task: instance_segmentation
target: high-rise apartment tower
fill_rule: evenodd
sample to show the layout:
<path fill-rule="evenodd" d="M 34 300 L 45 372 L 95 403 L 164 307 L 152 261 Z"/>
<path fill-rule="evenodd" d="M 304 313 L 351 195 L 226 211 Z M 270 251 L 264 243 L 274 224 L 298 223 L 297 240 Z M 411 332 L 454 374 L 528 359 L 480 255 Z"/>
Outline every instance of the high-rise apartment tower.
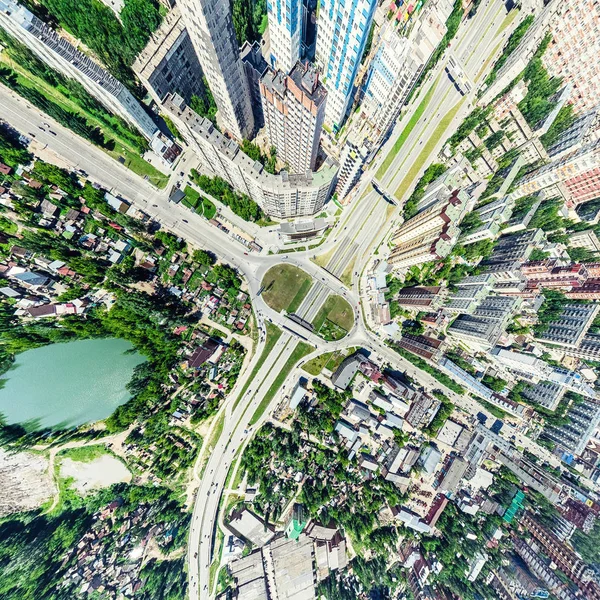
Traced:
<path fill-rule="evenodd" d="M 260 82 L 260 87 L 265 125 L 270 143 L 276 148 L 279 159 L 287 163 L 292 173 L 304 173 L 315 169 L 323 120 L 326 108 L 327 92 L 320 83 L 316 70 L 308 64 L 298 62 L 288 75 L 270 68 L 263 75 Z"/>
<path fill-rule="evenodd" d="M 179 7 L 186 24 L 186 28 L 198 55 L 205 75 L 218 108 L 220 121 L 227 131 L 239 139 L 252 137 L 254 130 L 254 121 L 248 84 L 245 75 L 233 26 L 230 8 L 228 0 L 180 0 Z"/>
<path fill-rule="evenodd" d="M 337 129 L 343 122 L 353 95 L 355 80 L 361 61 L 371 26 L 374 13 L 377 4 L 377 0 L 321 0 L 317 26 L 316 60 L 323 74 L 323 82 L 329 93 L 325 117 L 326 123 Z"/>
<path fill-rule="evenodd" d="M 270 46 L 270 59 L 271 66 L 278 68 L 286 74 L 290 72 L 296 63 L 300 59 L 302 35 L 302 15 L 303 11 L 302 0 L 267 0 Z"/>

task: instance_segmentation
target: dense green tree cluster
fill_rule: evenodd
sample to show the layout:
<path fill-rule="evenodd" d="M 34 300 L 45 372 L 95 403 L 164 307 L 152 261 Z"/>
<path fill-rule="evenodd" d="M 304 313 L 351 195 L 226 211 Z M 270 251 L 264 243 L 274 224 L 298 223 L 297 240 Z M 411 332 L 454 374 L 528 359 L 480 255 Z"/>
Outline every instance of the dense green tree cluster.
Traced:
<path fill-rule="evenodd" d="M 57 121 L 62 125 L 70 129 L 85 139 L 96 145 L 110 150 L 114 148 L 114 140 L 106 140 L 102 132 L 99 128 L 89 124 L 85 118 L 78 114 L 66 110 L 54 102 L 46 98 L 42 93 L 19 82 L 16 74 L 10 67 L 0 66 L 0 82 L 13 90 L 48 115 Z"/>
<path fill-rule="evenodd" d="M 193 95 L 190 102 L 190 107 L 198 114 L 208 119 L 214 124 L 216 125 L 216 116 L 218 109 L 207 80 L 204 75 L 202 78 L 204 92 L 201 96 Z"/>
<path fill-rule="evenodd" d="M 249 156 L 252 160 L 260 162 L 268 173 L 275 174 L 276 172 L 276 168 L 277 155 L 275 147 L 271 147 L 268 155 L 263 154 L 259 146 L 253 143 L 248 140 L 244 139 L 241 146 L 242 151 Z"/>
<path fill-rule="evenodd" d="M 564 307 L 569 301 L 561 291 L 547 288 L 543 288 L 542 293 L 544 300 L 537 313 L 537 322 L 534 326 L 534 333 L 539 336 L 547 329 L 550 322 L 556 320 L 560 315 Z"/>
<path fill-rule="evenodd" d="M 251 43 L 255 41 L 259 41 L 267 26 L 267 4 L 266 0 L 230 0 L 234 28 L 239 46 L 241 46 L 247 41 Z"/>
<path fill-rule="evenodd" d="M 454 148 L 470 135 L 476 128 L 486 123 L 486 119 L 491 113 L 491 107 L 482 108 L 477 106 L 463 121 L 454 134 L 448 140 L 451 147 Z"/>
<path fill-rule="evenodd" d="M 461 234 L 465 236 L 469 234 L 483 226 L 483 222 L 480 217 L 479 213 L 473 211 L 467 214 L 460 223 Z"/>
<path fill-rule="evenodd" d="M 507 380 L 487 374 L 482 378 L 482 383 L 494 391 L 498 393 L 502 392 L 505 388 L 507 384 Z"/>
<path fill-rule="evenodd" d="M 311 407 L 304 403 L 299 406 L 297 418 L 303 429 L 320 438 L 333 432 L 334 426 L 350 396 L 348 392 L 340 392 L 325 385 L 317 379 L 313 379 L 312 385 L 317 397 L 317 406 Z"/>
<path fill-rule="evenodd" d="M 518 105 L 520 110 L 530 126 L 534 128 L 549 115 L 554 108 L 556 103 L 550 99 L 560 89 L 562 82 L 561 78 L 550 77 L 542 62 L 542 56 L 551 40 L 551 36 L 549 34 L 542 42 L 523 73 L 523 77 L 527 85 L 527 93 L 525 97 Z"/>
<path fill-rule="evenodd" d="M 441 406 L 439 410 L 428 426 L 424 428 L 424 432 L 433 437 L 437 436 L 440 430 L 451 415 L 454 409 L 454 404 L 445 396 L 439 394 L 435 396 L 441 401 Z"/>
<path fill-rule="evenodd" d="M 199 173 L 193 168 L 190 173 L 194 182 L 206 193 L 212 196 L 230 208 L 237 215 L 247 221 L 259 221 L 263 216 L 262 209 L 250 198 L 246 195 L 235 192 L 231 186 L 224 180 L 217 176 L 212 178 Z"/>
<path fill-rule="evenodd" d="M 554 121 L 547 132 L 540 137 L 542 144 L 547 148 L 557 141 L 561 134 L 573 124 L 576 119 L 576 116 L 572 104 L 565 104 L 560 110 Z"/>
<path fill-rule="evenodd" d="M 33 157 L 19 141 L 17 132 L 11 129 L 6 125 L 0 122 L 0 161 L 9 166 L 14 168 L 20 164 L 26 164 L 30 162 Z"/>

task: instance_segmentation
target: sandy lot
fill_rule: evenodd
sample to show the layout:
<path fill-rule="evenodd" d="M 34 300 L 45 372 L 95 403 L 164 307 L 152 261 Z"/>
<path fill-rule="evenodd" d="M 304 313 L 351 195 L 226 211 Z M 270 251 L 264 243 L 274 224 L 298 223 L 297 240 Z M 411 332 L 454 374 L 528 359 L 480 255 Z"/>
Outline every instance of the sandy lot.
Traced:
<path fill-rule="evenodd" d="M 40 506 L 55 495 L 56 489 L 52 478 L 48 471 L 48 461 L 44 456 L 26 452 L 21 452 L 10 454 L 0 448 L 0 488 L 2 492 L 0 496 L 0 517 L 16 512 L 32 510 Z"/>
<path fill-rule="evenodd" d="M 113 456 L 107 454 L 88 462 L 80 462 L 67 458 L 62 461 L 60 467 L 60 475 L 64 478 L 73 478 L 71 485 L 77 492 L 83 495 L 91 490 L 107 487 L 115 483 L 124 482 L 129 482 L 132 477 L 130 472 L 122 462 Z"/>

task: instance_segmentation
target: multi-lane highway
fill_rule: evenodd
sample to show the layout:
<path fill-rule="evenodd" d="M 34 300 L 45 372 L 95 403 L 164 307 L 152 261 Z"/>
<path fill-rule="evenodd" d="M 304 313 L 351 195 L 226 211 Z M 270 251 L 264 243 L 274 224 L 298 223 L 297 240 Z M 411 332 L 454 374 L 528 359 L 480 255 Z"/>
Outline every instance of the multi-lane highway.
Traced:
<path fill-rule="evenodd" d="M 433 85 L 428 105 L 380 181 L 393 196 L 401 185 L 408 192 L 428 163 L 468 111 L 476 85 L 468 98 L 463 98 L 444 73 L 445 57 L 432 71 L 419 96 L 415 98 L 378 157 L 365 175 L 353 202 L 345 210 L 325 243 L 318 248 L 317 262 L 312 261 L 315 251 L 273 255 L 248 253 L 247 248 L 185 207 L 171 204 L 166 190 L 158 190 L 95 147 L 58 124 L 0 84 L 0 114 L 23 134 L 36 133 L 35 147 L 50 161 L 55 154 L 72 167 L 85 169 L 91 179 L 129 200 L 193 246 L 209 249 L 222 259 L 236 266 L 247 281 L 259 327 L 264 332 L 266 319 L 286 328 L 265 360 L 258 365 L 265 341 L 263 334 L 250 363 L 214 420 L 223 430 L 212 442 L 215 447 L 203 449 L 203 460 L 208 454 L 196 496 L 189 539 L 189 568 L 190 598 L 206 600 L 210 597 L 209 570 L 214 554 L 220 500 L 232 461 L 252 431 L 251 420 L 302 337 L 315 347 L 314 355 L 337 348 L 360 346 L 370 350 L 378 359 L 408 373 L 429 389 L 440 388 L 459 406 L 471 414 L 481 410 L 480 405 L 469 397 L 457 395 L 389 349 L 364 323 L 360 306 L 359 280 L 365 266 L 390 232 L 399 210 L 374 191 L 367 191 L 368 184 L 419 104 Z M 314 283 L 296 313 L 311 321 L 331 293 L 343 295 L 355 311 L 354 326 L 344 340 L 329 344 L 269 308 L 259 294 L 263 276 L 268 269 L 279 262 L 287 262 L 303 269 L 313 277 Z M 474 18 L 460 28 L 451 50 L 473 84 L 481 81 L 511 28 L 498 31 L 507 14 L 501 0 L 483 0 Z M 438 124 L 458 103 L 462 103 L 440 138 L 430 145 L 430 152 L 424 157 L 422 148 L 439 133 Z M 195 156 L 186 156 L 177 169 L 186 171 L 194 164 Z M 56 136 L 37 129 L 45 122 L 51 122 Z M 167 190 L 179 177 L 173 173 Z M 257 364 L 259 369 L 249 383 L 250 375 Z M 236 401 L 246 386 L 244 397 Z M 348 287 L 342 280 L 353 283 Z"/>

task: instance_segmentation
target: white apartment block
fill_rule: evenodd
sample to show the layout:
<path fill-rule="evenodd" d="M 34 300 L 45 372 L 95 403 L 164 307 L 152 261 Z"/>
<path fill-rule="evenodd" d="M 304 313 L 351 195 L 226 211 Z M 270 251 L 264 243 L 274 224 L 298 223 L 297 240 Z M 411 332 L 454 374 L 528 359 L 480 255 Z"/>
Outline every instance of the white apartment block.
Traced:
<path fill-rule="evenodd" d="M 556 15 L 551 19 L 550 30 L 552 41 L 542 58 L 545 66 L 551 76 L 562 78 L 564 83 L 570 83 L 574 86 L 570 101 L 577 112 L 592 108 L 600 102 L 600 67 L 598 59 L 600 55 L 600 0 L 562 0 L 556 3 L 557 9 Z"/>
<path fill-rule="evenodd" d="M 396 244 L 403 243 L 426 234 L 431 231 L 439 231 L 445 226 L 449 224 L 456 224 L 460 219 L 465 209 L 469 199 L 468 195 L 463 191 L 456 191 L 448 198 L 443 198 L 426 209 L 416 215 L 401 225 L 392 237 L 392 242 Z"/>
<path fill-rule="evenodd" d="M 569 233 L 569 246 L 579 248 L 584 248 L 591 252 L 600 252 L 600 241 L 594 231 L 590 229 L 584 231 Z"/>
<path fill-rule="evenodd" d="M 292 173 L 304 173 L 315 170 L 323 121 L 326 109 L 327 93 L 319 81 L 318 73 L 311 65 L 298 62 L 287 76 L 270 68 L 264 73 L 260 81 L 260 92 L 267 136 L 272 146 L 276 147 L 278 158 L 289 165 Z"/>
<path fill-rule="evenodd" d="M 267 0 L 267 7 L 271 56 L 269 61 L 272 67 L 280 69 L 285 74 L 289 73 L 300 58 L 302 30 L 302 0 Z"/>
<path fill-rule="evenodd" d="M 99 100 L 109 111 L 119 116 L 135 127 L 151 141 L 159 131 L 153 120 L 125 86 L 89 57 L 78 50 L 23 6 L 12 0 L 0 0 L 0 26 L 35 53 L 41 60 L 64 75 L 77 81 L 93 96 Z"/>
<path fill-rule="evenodd" d="M 239 140 L 252 137 L 254 130 L 254 120 L 249 87 L 241 60 L 237 41 L 233 26 L 229 0 L 179 0 L 178 5 L 188 33 L 194 46 L 218 109 L 218 118 L 224 128 Z"/>
<path fill-rule="evenodd" d="M 460 232 L 454 225 L 448 224 L 441 230 L 432 230 L 424 234 L 419 237 L 413 238 L 409 241 L 400 243 L 393 249 L 387 262 L 396 270 L 408 268 L 414 265 L 440 259 L 446 257 L 450 252 L 454 246 Z"/>
<path fill-rule="evenodd" d="M 597 174 L 600 168 L 600 140 L 589 144 L 566 156 L 539 168 L 521 179 L 518 186 L 510 196 L 515 199 L 537 192 L 548 187 L 570 181 L 590 173 L 594 179 L 598 178 Z M 565 192 L 569 197 L 573 196 L 574 202 L 578 204 L 593 199 L 586 196 L 579 199 L 580 193 L 575 189 L 572 194 Z"/>
<path fill-rule="evenodd" d="M 399 115 L 407 97 L 433 52 L 441 40 L 446 30 L 445 25 L 439 22 L 432 25 L 432 20 L 438 19 L 436 11 L 432 10 L 424 13 L 409 38 L 402 37 L 395 27 L 388 27 L 384 32 L 382 40 L 371 66 L 365 88 L 362 109 L 363 113 L 373 125 L 377 133 L 375 143 L 384 136 L 394 124 Z"/>
<path fill-rule="evenodd" d="M 208 120 L 201 117 L 187 106 L 180 97 L 175 96 L 166 98 L 164 105 L 169 112 L 179 130 L 200 158 L 200 170 L 210 176 L 218 176 L 225 180 L 236 190 L 247 195 L 259 205 L 268 215 L 283 219 L 304 216 L 311 216 L 319 212 L 330 196 L 337 171 L 337 166 L 327 164 L 317 172 L 294 175 L 286 172 L 276 175 L 267 173 L 260 164 L 243 153 L 236 142 L 225 137 Z"/>
<path fill-rule="evenodd" d="M 160 26 L 151 36 L 146 46 L 138 55 L 131 68 L 146 88 L 156 103 L 160 104 L 165 96 L 170 93 L 176 93 L 185 98 L 188 103 L 193 95 L 201 96 L 205 93 L 202 78 L 203 73 L 196 52 L 185 27 L 185 23 L 181 16 L 179 9 L 175 6 L 164 18 Z"/>
<path fill-rule="evenodd" d="M 339 200 L 343 200 L 351 191 L 357 183 L 360 177 L 369 154 L 368 150 L 364 146 L 359 147 L 348 141 L 344 146 L 340 160 L 340 165 L 337 180 L 336 191 Z"/>
<path fill-rule="evenodd" d="M 329 93 L 325 117 L 326 124 L 338 129 L 344 120 L 353 94 L 356 75 L 360 65 L 377 3 L 377 0 L 320 0 L 317 28 L 316 61 L 323 76 L 323 81 Z"/>

